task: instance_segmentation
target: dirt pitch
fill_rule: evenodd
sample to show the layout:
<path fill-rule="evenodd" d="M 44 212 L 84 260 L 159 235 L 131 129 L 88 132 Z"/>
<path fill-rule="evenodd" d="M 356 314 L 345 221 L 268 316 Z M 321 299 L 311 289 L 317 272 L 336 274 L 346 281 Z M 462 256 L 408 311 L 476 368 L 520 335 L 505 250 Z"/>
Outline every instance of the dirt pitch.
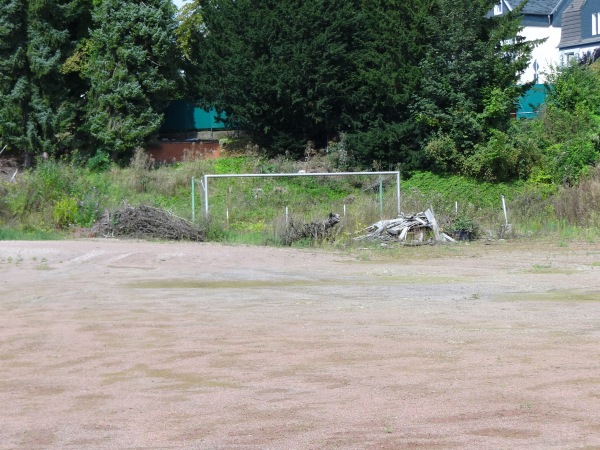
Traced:
<path fill-rule="evenodd" d="M 155 243 L 106 240 L 81 240 L 53 242 L 0 242 L 0 449 L 397 449 L 408 448 L 583 449 L 600 448 L 600 245 L 509 242 L 347 253 L 188 243 Z"/>

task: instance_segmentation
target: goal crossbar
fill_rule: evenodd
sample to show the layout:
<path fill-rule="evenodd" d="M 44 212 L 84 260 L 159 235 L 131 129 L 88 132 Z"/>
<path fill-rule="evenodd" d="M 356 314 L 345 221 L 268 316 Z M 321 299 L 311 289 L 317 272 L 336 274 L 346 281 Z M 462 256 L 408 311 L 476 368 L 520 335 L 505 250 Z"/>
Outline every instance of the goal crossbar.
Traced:
<path fill-rule="evenodd" d="M 378 171 L 376 172 L 336 172 L 314 173 L 280 173 L 258 174 L 207 174 L 203 176 L 204 208 L 205 216 L 208 217 L 209 213 L 209 208 L 208 181 L 212 178 L 256 178 L 263 177 L 267 178 L 274 177 L 314 177 L 319 176 L 323 177 L 332 176 L 342 176 L 357 175 L 372 176 L 395 175 L 396 179 L 396 195 L 398 215 L 401 212 L 400 171 Z"/>

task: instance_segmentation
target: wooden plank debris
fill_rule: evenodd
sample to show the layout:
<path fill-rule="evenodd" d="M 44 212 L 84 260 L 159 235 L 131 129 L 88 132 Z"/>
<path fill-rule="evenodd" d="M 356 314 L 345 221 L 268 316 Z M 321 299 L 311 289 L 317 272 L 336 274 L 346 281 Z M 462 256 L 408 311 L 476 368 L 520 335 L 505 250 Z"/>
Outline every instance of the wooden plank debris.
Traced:
<path fill-rule="evenodd" d="M 379 240 L 383 242 L 399 242 L 417 244 L 439 242 L 437 243 L 450 242 L 457 242 L 453 238 L 440 230 L 436 219 L 432 209 L 430 208 L 425 211 L 411 215 L 400 214 L 397 218 L 388 220 L 382 220 L 371 225 L 363 230 L 364 234 L 355 238 L 357 240 Z"/>

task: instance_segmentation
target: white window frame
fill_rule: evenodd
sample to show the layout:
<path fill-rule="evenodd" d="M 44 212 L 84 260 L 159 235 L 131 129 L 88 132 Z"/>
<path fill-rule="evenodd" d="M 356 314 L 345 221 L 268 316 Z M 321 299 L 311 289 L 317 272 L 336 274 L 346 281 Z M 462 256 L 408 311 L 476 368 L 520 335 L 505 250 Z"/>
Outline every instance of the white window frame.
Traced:
<path fill-rule="evenodd" d="M 563 54 L 564 60 L 563 59 L 563 64 L 567 64 L 576 58 L 576 53 L 573 51 L 568 51 Z"/>
<path fill-rule="evenodd" d="M 500 3 L 496 4 L 493 11 L 494 16 L 502 15 L 503 13 L 503 3 L 501 0 Z"/>
<path fill-rule="evenodd" d="M 600 13 L 593 13 L 592 16 L 592 35 L 595 36 L 600 34 Z"/>

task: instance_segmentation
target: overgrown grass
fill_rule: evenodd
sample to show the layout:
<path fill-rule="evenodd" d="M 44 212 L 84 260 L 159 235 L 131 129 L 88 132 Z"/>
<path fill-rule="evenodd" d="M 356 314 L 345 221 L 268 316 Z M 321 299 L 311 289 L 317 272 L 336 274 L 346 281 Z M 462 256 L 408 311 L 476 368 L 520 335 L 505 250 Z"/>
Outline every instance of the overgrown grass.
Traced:
<path fill-rule="evenodd" d="M 142 151 L 137 151 L 127 168 L 112 166 L 107 171 L 97 172 L 68 161 L 38 161 L 37 168 L 19 177 L 16 183 L 0 183 L 0 239 L 41 239 L 56 238 L 74 228 L 89 227 L 107 210 L 114 210 L 126 204 L 158 206 L 190 221 L 194 215 L 197 223 L 205 229 L 210 240 L 235 243 L 279 245 L 286 227 L 286 219 L 305 223 L 325 219 L 330 212 L 339 213 L 341 220 L 335 231 L 335 247 L 357 245 L 353 239 L 362 229 L 383 218 L 396 217 L 397 207 L 394 177 L 383 180 L 383 196 L 379 196 L 379 180 L 374 176 L 274 178 L 227 178 L 210 180 L 210 217 L 204 218 L 202 191 L 197 183 L 196 211 L 191 210 L 191 181 L 193 176 L 199 184 L 203 174 L 292 172 L 311 164 L 319 171 L 332 170 L 325 160 L 299 163 L 280 158 L 268 161 L 255 157 L 231 157 L 214 160 L 191 160 L 167 166 L 158 166 Z M 579 238 L 596 243 L 599 213 L 597 196 L 600 174 L 591 176 L 576 187 L 557 190 L 555 186 L 539 183 L 487 183 L 456 176 L 440 176 L 425 172 L 418 172 L 402 179 L 401 210 L 408 214 L 420 212 L 432 206 L 441 227 L 450 232 L 457 223 L 474 223 L 479 236 L 492 238 L 552 234 L 562 243 Z M 511 232 L 507 232 L 501 199 L 503 195 L 506 200 L 508 219 Z M 576 213 L 568 210 L 576 198 Z M 294 245 L 312 245 L 307 240 Z"/>
<path fill-rule="evenodd" d="M 0 240 L 57 240 L 64 239 L 64 234 L 54 231 L 45 231 L 41 230 L 25 231 L 13 228 L 8 228 L 0 227 Z"/>

